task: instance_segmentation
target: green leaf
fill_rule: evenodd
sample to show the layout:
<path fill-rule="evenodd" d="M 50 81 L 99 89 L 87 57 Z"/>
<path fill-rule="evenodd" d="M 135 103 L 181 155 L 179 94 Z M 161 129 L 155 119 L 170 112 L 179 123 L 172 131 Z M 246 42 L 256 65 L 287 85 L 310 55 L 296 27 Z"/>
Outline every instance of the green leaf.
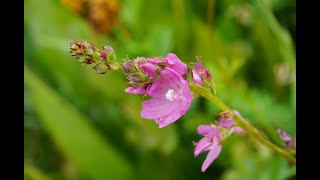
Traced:
<path fill-rule="evenodd" d="M 93 128 L 87 119 L 70 104 L 62 98 L 42 81 L 25 65 L 25 84 L 31 89 L 31 93 L 35 106 L 36 111 L 39 115 L 39 119 L 55 143 L 64 154 L 68 158 L 73 161 L 76 165 L 92 179 L 102 180 L 109 179 L 123 179 L 130 176 L 131 172 L 131 168 L 128 162 Z"/>

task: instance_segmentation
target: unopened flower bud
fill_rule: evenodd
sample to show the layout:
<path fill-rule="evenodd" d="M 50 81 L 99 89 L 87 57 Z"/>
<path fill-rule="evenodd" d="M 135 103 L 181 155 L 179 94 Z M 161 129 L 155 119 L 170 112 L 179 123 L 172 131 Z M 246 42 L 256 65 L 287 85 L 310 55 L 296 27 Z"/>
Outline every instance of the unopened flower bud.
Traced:
<path fill-rule="evenodd" d="M 91 49 L 87 49 L 85 52 L 85 54 L 92 57 L 94 55 L 94 51 Z"/>
<path fill-rule="evenodd" d="M 105 61 L 114 62 L 116 60 L 116 56 L 112 47 L 108 46 L 103 46 L 103 49 L 101 53 L 101 59 Z"/>
<path fill-rule="evenodd" d="M 108 67 L 106 64 L 102 63 L 98 63 L 95 67 L 94 65 L 94 69 L 100 74 L 105 74 L 109 68 Z"/>
<path fill-rule="evenodd" d="M 145 64 L 147 63 L 146 59 L 143 57 L 138 57 L 134 59 L 134 64 L 135 62 L 136 66 L 140 67 L 140 65 Z"/>
<path fill-rule="evenodd" d="M 85 41 L 70 41 L 70 47 L 69 45 L 71 57 L 72 56 L 74 56 L 78 61 L 79 62 L 83 64 L 95 64 L 94 68 L 98 73 L 103 74 L 107 72 L 109 70 L 118 70 L 122 66 L 114 60 L 117 58 L 113 50 L 110 46 L 104 46 L 102 52 L 95 48 L 95 47 L 92 43 Z"/>
<path fill-rule="evenodd" d="M 79 48 L 80 47 L 73 42 L 71 42 L 70 45 L 70 49 L 73 50 L 78 50 Z"/>
<path fill-rule="evenodd" d="M 294 137 L 290 136 L 284 131 L 280 129 L 277 129 L 277 132 L 280 138 L 283 142 L 284 147 L 292 153 L 296 154 L 296 139 Z"/>
<path fill-rule="evenodd" d="M 70 41 L 70 47 L 69 45 L 70 51 L 70 55 L 76 57 L 80 63 L 86 64 L 90 64 L 96 61 L 94 57 L 94 53 L 97 51 L 93 44 L 90 43 L 85 41 Z"/>
<path fill-rule="evenodd" d="M 220 127 L 230 130 L 232 127 L 233 129 L 233 133 L 238 134 L 245 134 L 245 132 L 242 128 L 238 126 L 232 116 L 232 113 L 229 111 L 225 111 L 219 114 L 219 118 L 217 122 L 217 125 Z M 242 117 L 240 113 L 238 111 L 234 110 L 232 110 L 234 114 L 240 117 Z"/>
<path fill-rule="evenodd" d="M 128 60 L 124 62 L 123 65 L 123 70 L 124 70 L 126 74 L 132 74 L 136 72 L 137 70 L 137 69 L 134 62 L 132 60 Z"/>
<path fill-rule="evenodd" d="M 78 61 L 81 63 L 86 63 L 88 61 L 86 57 L 84 56 L 82 56 L 78 58 Z"/>
<path fill-rule="evenodd" d="M 205 68 L 202 64 L 199 58 L 198 61 L 194 66 L 193 72 L 194 82 L 197 84 L 202 85 L 207 87 L 211 87 L 212 83 L 212 76 L 208 69 Z"/>
<path fill-rule="evenodd" d="M 149 78 L 147 76 L 143 75 L 130 75 L 128 78 L 132 87 L 137 88 L 142 87 L 144 85 L 149 83 Z"/>

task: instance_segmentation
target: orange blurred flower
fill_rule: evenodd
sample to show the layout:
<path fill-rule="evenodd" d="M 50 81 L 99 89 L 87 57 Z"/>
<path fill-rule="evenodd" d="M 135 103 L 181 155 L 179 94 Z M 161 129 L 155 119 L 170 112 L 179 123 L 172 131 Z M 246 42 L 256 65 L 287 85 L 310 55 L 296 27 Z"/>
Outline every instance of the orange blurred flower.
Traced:
<path fill-rule="evenodd" d="M 111 30 L 117 19 L 119 10 L 119 5 L 117 0 L 62 0 L 62 3 L 68 7 L 77 14 L 85 18 L 98 33 L 109 33 Z"/>

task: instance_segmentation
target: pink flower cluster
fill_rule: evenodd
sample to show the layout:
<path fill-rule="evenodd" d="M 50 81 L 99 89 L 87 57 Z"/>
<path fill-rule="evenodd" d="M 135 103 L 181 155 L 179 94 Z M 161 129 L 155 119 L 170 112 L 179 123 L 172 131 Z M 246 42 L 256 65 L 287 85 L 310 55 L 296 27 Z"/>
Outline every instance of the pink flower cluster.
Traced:
<path fill-rule="evenodd" d="M 141 118 L 154 120 L 159 126 L 159 128 L 163 128 L 176 121 L 189 109 L 193 97 L 189 87 L 189 83 L 193 83 L 206 88 L 210 88 L 211 92 L 215 95 L 214 84 L 212 80 L 213 78 L 209 70 L 204 67 L 199 59 L 192 69 L 184 63 L 174 54 L 170 53 L 164 58 L 159 57 L 151 58 L 138 57 L 132 60 L 128 59 L 122 64 L 117 63 L 115 54 L 113 50 L 110 46 L 104 46 L 100 52 L 93 44 L 86 41 L 70 41 L 70 54 L 76 58 L 81 64 L 97 64 L 93 67 L 98 73 L 103 74 L 110 70 L 116 70 L 120 67 L 122 67 L 129 81 L 129 86 L 125 90 L 126 93 L 148 96 L 151 98 L 142 103 Z M 232 113 L 228 112 L 222 112 L 215 126 L 203 125 L 198 125 L 197 130 L 198 134 L 204 136 L 199 142 L 195 143 L 194 157 L 204 152 L 209 151 L 201 169 L 203 173 L 219 155 L 221 151 L 223 142 L 231 133 L 240 134 L 246 133 L 242 128 L 238 127 L 236 123 L 232 118 Z M 287 135 L 284 131 L 278 130 L 279 135 L 284 142 L 287 148 L 295 152 L 295 139 Z M 234 110 L 233 113 L 241 117 L 240 113 Z"/>
<path fill-rule="evenodd" d="M 192 100 L 192 95 L 187 81 L 183 77 L 183 75 L 188 73 L 188 68 L 174 53 L 170 53 L 164 58 L 148 58 L 141 60 L 141 64 L 135 63 L 135 68 L 138 70 L 128 76 L 131 86 L 125 90 L 127 93 L 147 95 L 152 98 L 143 102 L 142 105 L 141 117 L 148 119 L 154 119 L 160 128 L 164 127 L 174 122 L 184 115 L 189 108 Z M 137 84 L 141 78 L 145 82 L 141 84 Z"/>
<path fill-rule="evenodd" d="M 237 127 L 235 122 L 232 118 L 231 113 L 227 112 L 220 113 L 220 117 L 217 122 L 217 126 L 203 125 L 199 125 L 197 128 L 197 133 L 200 135 L 205 136 L 198 142 L 194 142 L 195 148 L 194 152 L 194 156 L 198 156 L 199 154 L 204 152 L 209 151 L 205 160 L 201 168 L 202 173 L 203 172 L 207 171 L 206 170 L 213 162 L 218 156 L 220 154 L 222 147 L 222 139 L 228 137 L 230 133 L 222 133 L 225 131 L 231 131 L 236 134 L 244 134 L 245 132 L 242 128 L 238 127 Z M 232 111 L 239 116 L 241 116 L 239 112 L 235 110 Z"/>
<path fill-rule="evenodd" d="M 194 65 L 194 69 L 192 70 L 185 64 L 173 53 L 169 53 L 165 58 L 142 58 L 140 57 L 133 60 L 128 60 L 123 64 L 123 68 L 127 75 L 130 86 L 124 91 L 131 94 L 137 94 L 150 96 L 152 98 L 141 103 L 142 105 L 141 117 L 148 119 L 152 119 L 162 128 L 174 122 L 184 115 L 189 108 L 192 100 L 192 94 L 190 90 L 188 81 L 206 87 L 211 87 L 212 76 L 208 70 L 201 64 L 200 60 Z M 194 155 L 197 156 L 201 153 L 208 151 L 209 152 L 201 168 L 203 173 L 217 157 L 220 153 L 222 148 L 222 139 L 224 139 L 232 133 L 241 134 L 245 133 L 243 129 L 239 127 L 237 127 L 235 121 L 233 120 L 230 112 L 222 112 L 215 126 L 203 125 L 199 125 L 197 129 L 198 134 L 204 136 L 199 142 L 194 143 L 195 147 Z M 240 117 L 240 113 L 234 110 L 233 112 Z M 191 76 L 191 80 L 186 78 Z M 228 131 L 231 133 L 224 133 Z"/>

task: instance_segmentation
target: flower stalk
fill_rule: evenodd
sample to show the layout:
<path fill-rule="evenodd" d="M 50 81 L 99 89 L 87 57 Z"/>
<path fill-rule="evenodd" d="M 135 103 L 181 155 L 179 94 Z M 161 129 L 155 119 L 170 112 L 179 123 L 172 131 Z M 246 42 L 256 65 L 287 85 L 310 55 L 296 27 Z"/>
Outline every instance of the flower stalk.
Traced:
<path fill-rule="evenodd" d="M 121 64 L 116 61 L 116 54 L 110 46 L 103 46 L 101 50 L 97 49 L 93 44 L 86 41 L 70 41 L 70 55 L 75 57 L 80 64 L 94 64 L 93 69 L 100 74 L 104 74 L 110 70 L 116 70 L 123 69 L 129 81 L 129 87 L 124 91 L 130 94 L 148 95 L 152 98 L 142 103 L 142 110 L 140 116 L 146 119 L 154 119 L 160 129 L 174 122 L 184 115 L 189 108 L 192 100 L 192 92 L 205 98 L 213 103 L 223 112 L 217 122 L 220 128 L 228 130 L 226 135 L 222 137 L 220 130 L 213 127 L 201 126 L 198 134 L 205 136 L 205 139 L 196 144 L 195 156 L 207 150 L 211 150 L 207 157 L 202 168 L 203 173 L 219 154 L 221 150 L 221 145 L 226 138 L 233 133 L 238 134 L 246 134 L 259 142 L 263 144 L 274 152 L 287 160 L 294 165 L 296 164 L 295 151 L 295 139 L 279 129 L 278 132 L 280 137 L 284 142 L 284 146 L 288 151 L 278 146 L 270 141 L 249 122 L 242 117 L 239 112 L 233 110 L 221 101 L 216 95 L 213 77 L 209 71 L 202 64 L 199 58 L 193 69 L 189 67 L 184 63 L 174 54 L 170 53 L 164 58 L 150 58 L 138 57 L 133 60 L 127 59 Z M 207 137 L 206 133 L 212 132 L 220 132 L 214 133 L 217 137 L 213 135 Z"/>
<path fill-rule="evenodd" d="M 232 109 L 222 102 L 217 96 L 213 95 L 209 89 L 198 85 L 196 84 L 190 84 L 190 88 L 193 92 L 198 94 L 203 97 L 215 104 L 220 110 L 225 111 L 230 111 L 232 114 L 233 118 L 239 126 L 245 130 L 249 136 L 263 144 L 274 152 L 287 160 L 292 164 L 295 165 L 296 163 L 296 158 L 288 152 L 277 146 L 267 139 L 251 124 L 246 120 L 243 118 L 232 112 Z"/>

